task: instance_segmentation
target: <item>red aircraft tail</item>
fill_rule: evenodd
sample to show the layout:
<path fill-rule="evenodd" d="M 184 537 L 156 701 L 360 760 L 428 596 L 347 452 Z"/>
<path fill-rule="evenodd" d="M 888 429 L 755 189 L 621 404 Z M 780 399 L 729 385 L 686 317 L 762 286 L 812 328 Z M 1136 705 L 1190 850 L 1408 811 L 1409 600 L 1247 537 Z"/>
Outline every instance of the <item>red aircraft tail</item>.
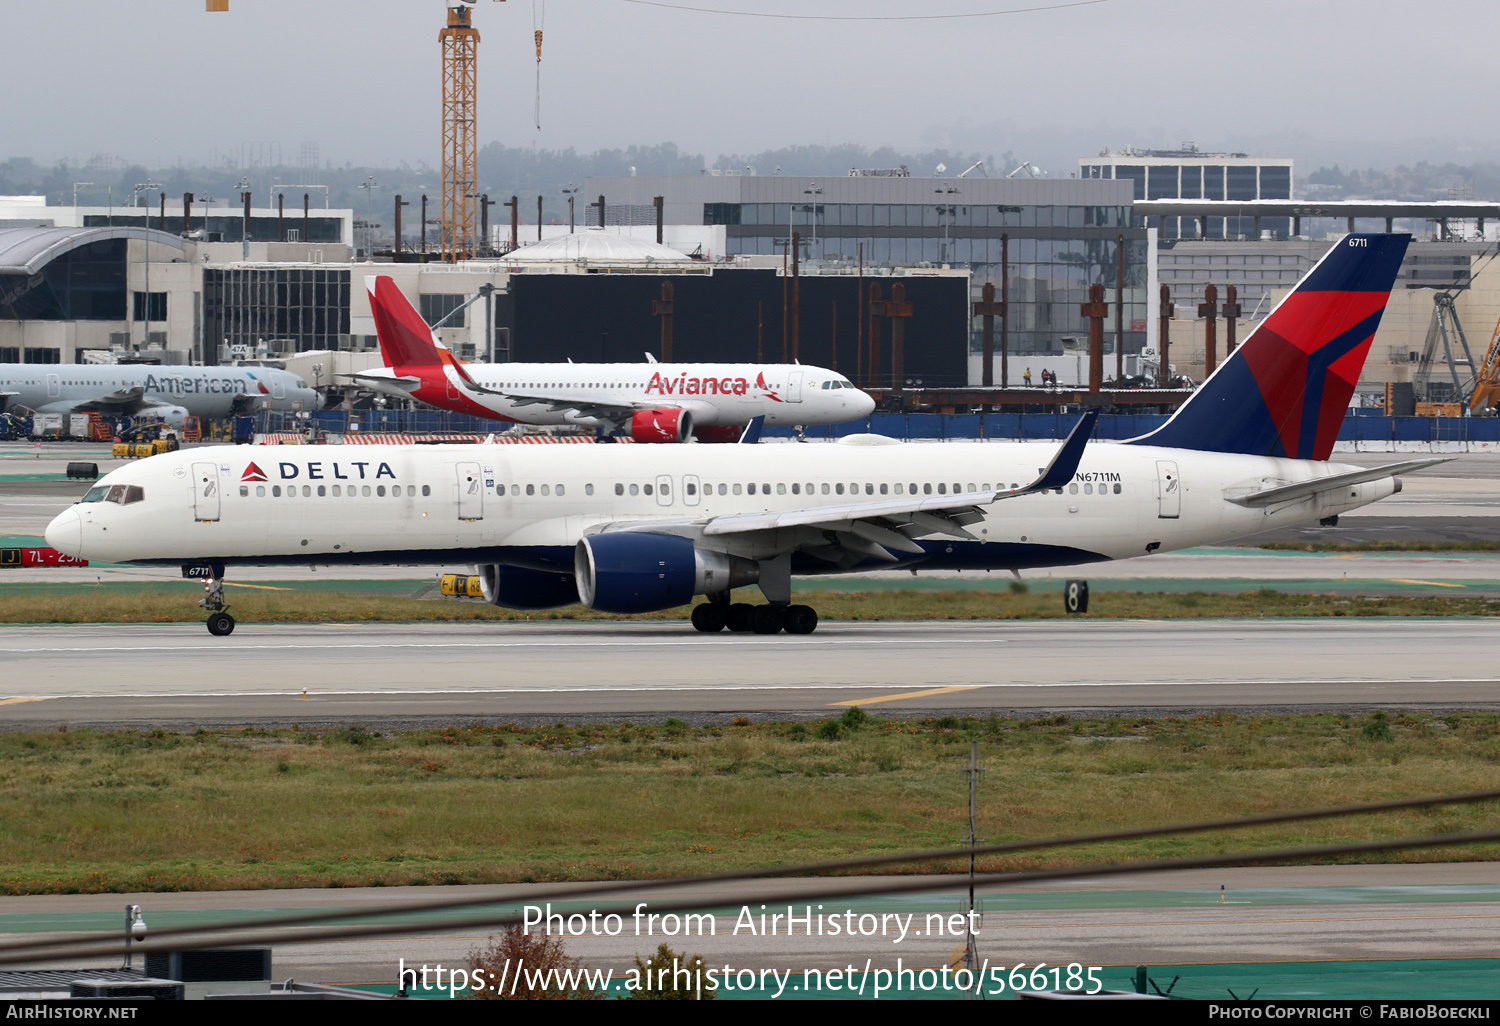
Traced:
<path fill-rule="evenodd" d="M 372 311 L 376 324 L 378 340 L 386 366 L 394 367 L 431 366 L 441 363 L 431 330 L 397 287 L 391 277 L 382 275 L 366 277 Z"/>

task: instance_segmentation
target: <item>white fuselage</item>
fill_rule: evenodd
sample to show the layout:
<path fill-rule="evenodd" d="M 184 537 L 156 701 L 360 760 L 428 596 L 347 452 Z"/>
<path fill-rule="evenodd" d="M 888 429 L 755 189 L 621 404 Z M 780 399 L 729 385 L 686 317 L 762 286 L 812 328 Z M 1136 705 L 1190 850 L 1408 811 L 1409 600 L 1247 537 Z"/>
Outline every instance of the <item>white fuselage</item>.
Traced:
<path fill-rule="evenodd" d="M 654 406 L 690 410 L 695 426 L 742 425 L 760 415 L 768 426 L 837 424 L 868 416 L 875 402 L 836 372 L 809 365 L 761 364 L 529 364 L 507 364 L 464 364 L 461 370 L 489 392 L 471 388 L 453 365 L 443 365 L 443 390 L 435 393 L 430 382 L 417 387 L 401 383 L 402 368 L 377 369 L 359 374 L 359 382 L 389 394 L 412 397 L 438 407 L 537 425 L 574 425 L 597 427 L 606 422 L 591 406 L 649 409 Z M 532 401 L 531 395 L 556 401 Z"/>
<path fill-rule="evenodd" d="M 265 408 L 276 410 L 318 410 L 322 404 L 318 393 L 288 371 L 267 367 L 205 367 L 128 364 L 0 364 L 0 395 L 0 409 L 23 407 L 39 413 L 68 413 L 89 410 L 105 413 L 135 414 L 180 407 L 188 416 L 216 419 Z"/>
<path fill-rule="evenodd" d="M 125 506 L 105 500 L 75 504 L 48 527 L 48 544 L 82 558 L 116 562 L 263 564 L 404 563 L 408 564 L 503 563 L 571 571 L 575 543 L 605 525 L 647 521 L 688 522 L 725 514 L 818 508 L 919 493 L 924 496 L 1007 488 L 1032 481 L 1058 450 L 1052 443 L 880 444 L 861 436 L 834 444 L 709 446 L 519 446 L 205 447 L 154 456 L 108 474 L 97 486 L 136 485 L 142 498 Z M 1070 565 L 1185 548 L 1335 515 L 1390 495 L 1400 486 L 1390 477 L 1264 508 L 1243 508 L 1226 497 L 1351 471 L 1337 464 L 1095 442 L 1087 447 L 1073 482 L 1060 490 L 1001 500 L 982 507 L 983 519 L 966 526 L 973 541 L 918 537 L 926 555 L 902 555 L 899 564 L 868 560 L 859 569 L 901 567 L 999 569 Z M 782 530 L 705 538 L 712 548 L 763 560 L 790 548 Z M 797 573 L 839 572 L 836 566 L 802 558 Z"/>

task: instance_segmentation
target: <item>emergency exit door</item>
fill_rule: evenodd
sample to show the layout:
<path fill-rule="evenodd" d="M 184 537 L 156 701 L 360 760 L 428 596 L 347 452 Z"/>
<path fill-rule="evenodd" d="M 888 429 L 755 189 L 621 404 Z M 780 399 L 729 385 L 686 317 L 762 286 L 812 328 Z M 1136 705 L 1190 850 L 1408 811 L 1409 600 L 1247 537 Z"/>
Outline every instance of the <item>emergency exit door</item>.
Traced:
<path fill-rule="evenodd" d="M 458 499 L 458 519 L 468 521 L 475 521 L 483 519 L 483 484 L 478 463 L 458 463 L 456 468 Z"/>
<path fill-rule="evenodd" d="M 194 463 L 192 467 L 195 492 L 195 519 L 201 522 L 217 522 L 220 518 L 220 492 L 217 466 L 212 463 Z"/>
<path fill-rule="evenodd" d="M 1157 461 L 1158 479 L 1159 518 L 1175 519 L 1180 517 L 1181 501 L 1181 488 L 1178 471 L 1178 464 L 1174 461 Z"/>

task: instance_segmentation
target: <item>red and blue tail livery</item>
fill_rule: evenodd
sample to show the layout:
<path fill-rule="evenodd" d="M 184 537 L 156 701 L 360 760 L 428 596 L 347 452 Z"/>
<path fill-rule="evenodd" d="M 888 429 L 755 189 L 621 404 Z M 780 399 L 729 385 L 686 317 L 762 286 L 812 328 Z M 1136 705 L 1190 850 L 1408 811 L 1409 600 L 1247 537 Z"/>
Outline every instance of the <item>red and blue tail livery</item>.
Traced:
<path fill-rule="evenodd" d="M 1328 460 L 1411 237 L 1406 234 L 1350 234 L 1341 239 L 1164 426 L 1132 443 L 1216 452 L 1321 460 Z"/>

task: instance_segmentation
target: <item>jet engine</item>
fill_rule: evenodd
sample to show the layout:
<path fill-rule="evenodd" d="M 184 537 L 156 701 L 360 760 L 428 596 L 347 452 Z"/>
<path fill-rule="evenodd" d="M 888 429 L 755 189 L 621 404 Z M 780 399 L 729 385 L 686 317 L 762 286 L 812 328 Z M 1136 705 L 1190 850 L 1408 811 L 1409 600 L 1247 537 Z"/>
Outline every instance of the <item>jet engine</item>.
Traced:
<path fill-rule="evenodd" d="M 182 406 L 161 404 L 146 407 L 138 412 L 134 418 L 136 423 L 159 421 L 165 425 L 178 431 L 184 431 L 186 427 L 186 421 L 190 415 L 188 410 Z"/>
<path fill-rule="evenodd" d="M 628 431 L 632 440 L 639 443 L 679 443 L 684 441 L 694 432 L 691 411 L 680 409 L 654 409 L 633 413 Z"/>
<path fill-rule="evenodd" d="M 694 595 L 716 593 L 757 582 L 760 568 L 756 561 L 698 548 L 690 538 L 646 532 L 624 532 L 594 535 L 583 538 L 575 548 L 575 576 L 578 600 L 588 608 L 617 613 L 641 613 L 667 609 L 689 602 Z"/>
<path fill-rule="evenodd" d="M 744 427 L 740 425 L 709 425 L 696 427 L 693 433 L 700 443 L 718 444 L 738 442 L 744 431 Z"/>
<path fill-rule="evenodd" d="M 574 604 L 578 601 L 578 592 L 572 574 L 544 571 L 506 565 L 486 564 L 478 567 L 482 596 L 488 602 L 502 608 L 525 610 L 552 608 Z"/>

